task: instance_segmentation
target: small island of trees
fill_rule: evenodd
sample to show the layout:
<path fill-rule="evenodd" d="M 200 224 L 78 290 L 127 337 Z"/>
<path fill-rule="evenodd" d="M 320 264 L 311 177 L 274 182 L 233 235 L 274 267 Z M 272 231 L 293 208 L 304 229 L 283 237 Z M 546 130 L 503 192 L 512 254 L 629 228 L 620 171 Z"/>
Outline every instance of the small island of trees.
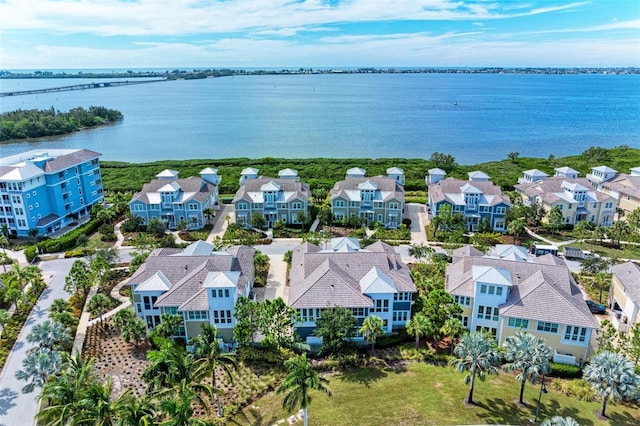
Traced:
<path fill-rule="evenodd" d="M 49 109 L 39 110 L 35 109 L 29 110 L 17 110 L 0 114 L 0 141 L 14 140 L 68 134 L 86 128 L 95 127 L 115 122 L 124 119 L 120 111 L 99 106 L 91 106 L 87 109 L 80 107 L 74 108 L 67 112 L 60 112 L 53 107 Z"/>

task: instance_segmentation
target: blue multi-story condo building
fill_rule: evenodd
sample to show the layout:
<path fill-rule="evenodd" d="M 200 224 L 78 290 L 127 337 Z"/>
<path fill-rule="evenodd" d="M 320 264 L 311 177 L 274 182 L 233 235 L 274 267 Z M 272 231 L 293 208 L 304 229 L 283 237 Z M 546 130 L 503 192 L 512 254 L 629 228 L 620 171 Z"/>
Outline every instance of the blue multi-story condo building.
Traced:
<path fill-rule="evenodd" d="M 39 236 L 46 236 L 74 222 L 78 219 L 89 214 L 93 205 L 104 201 L 104 194 L 99 162 L 100 153 L 84 149 L 51 149 L 49 150 L 35 150 L 0 158 L 0 225 L 12 235 L 23 237 L 33 234 L 34 229 Z"/>

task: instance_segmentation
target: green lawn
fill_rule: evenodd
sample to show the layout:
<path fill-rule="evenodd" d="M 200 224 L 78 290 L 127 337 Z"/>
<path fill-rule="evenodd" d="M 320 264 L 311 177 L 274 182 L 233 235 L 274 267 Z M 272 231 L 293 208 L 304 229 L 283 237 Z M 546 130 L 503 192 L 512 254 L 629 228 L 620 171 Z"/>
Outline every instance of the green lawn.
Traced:
<path fill-rule="evenodd" d="M 362 425 L 418 425 L 483 424 L 526 424 L 534 417 L 539 387 L 528 384 L 525 390 L 525 399 L 530 406 L 520 410 L 515 403 L 519 389 L 518 384 L 512 375 L 489 376 L 486 382 L 477 382 L 474 398 L 477 406 L 467 407 L 462 403 L 469 389 L 464 383 L 464 374 L 458 373 L 451 367 L 442 367 L 416 362 L 398 371 L 388 369 L 362 368 L 343 373 L 337 373 L 327 376 L 332 394 L 332 398 L 320 393 L 312 393 L 313 401 L 309 408 L 309 422 L 311 426 Z M 607 409 L 610 421 L 599 421 L 595 414 L 600 408 L 600 402 L 582 402 L 549 388 L 549 394 L 543 395 L 539 421 L 554 415 L 571 416 L 582 425 L 635 425 L 640 417 L 640 407 L 609 403 Z M 234 425 L 270 425 L 291 415 L 281 410 L 282 396 L 272 392 L 247 407 L 243 412 L 228 423 Z"/>

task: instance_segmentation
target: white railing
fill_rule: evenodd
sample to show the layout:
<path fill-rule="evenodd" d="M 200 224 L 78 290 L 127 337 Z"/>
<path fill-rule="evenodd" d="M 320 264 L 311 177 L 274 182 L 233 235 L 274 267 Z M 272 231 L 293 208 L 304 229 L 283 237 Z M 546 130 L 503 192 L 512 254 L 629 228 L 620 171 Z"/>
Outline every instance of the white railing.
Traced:
<path fill-rule="evenodd" d="M 564 364 L 575 365 L 579 365 L 576 361 L 576 357 L 572 355 L 568 354 L 561 354 L 554 350 L 553 361 L 555 363 Z"/>
<path fill-rule="evenodd" d="M 622 317 L 622 312 L 618 311 L 612 311 L 611 320 L 612 323 L 616 330 L 620 332 L 627 332 L 629 328 L 629 325 L 623 322 Z"/>

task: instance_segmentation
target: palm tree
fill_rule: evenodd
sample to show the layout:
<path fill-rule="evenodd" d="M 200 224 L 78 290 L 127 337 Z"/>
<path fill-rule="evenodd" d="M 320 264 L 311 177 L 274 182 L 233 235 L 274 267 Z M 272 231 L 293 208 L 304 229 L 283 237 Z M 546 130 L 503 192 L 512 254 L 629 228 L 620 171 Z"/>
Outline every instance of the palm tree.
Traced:
<path fill-rule="evenodd" d="M 147 328 L 145 323 L 142 319 L 137 317 L 133 317 L 128 320 L 124 325 L 120 327 L 122 337 L 127 344 L 133 341 L 136 348 L 137 348 L 141 340 L 147 337 Z"/>
<path fill-rule="evenodd" d="M 111 401 L 112 383 L 109 379 L 103 383 L 95 381 L 85 384 L 85 388 L 83 392 L 84 397 L 78 403 L 82 410 L 79 421 L 80 424 L 89 424 L 99 426 L 113 426 L 116 413 L 116 405 Z"/>
<path fill-rule="evenodd" d="M 39 399 L 47 401 L 46 407 L 36 414 L 36 418 L 45 424 L 55 426 L 59 425 L 74 424 L 75 416 L 82 412 L 78 402 L 84 397 L 83 393 L 87 384 L 96 380 L 95 371 L 93 368 L 92 359 L 84 360 L 77 351 L 73 357 L 63 352 L 63 365 L 58 372 L 56 379 L 47 381 L 43 388 Z"/>
<path fill-rule="evenodd" d="M 62 360 L 60 352 L 43 347 L 37 347 L 29 351 L 26 357 L 22 360 L 23 369 L 16 371 L 15 375 L 16 379 L 30 382 L 22 388 L 22 393 L 31 393 L 37 387 L 43 387 L 49 377 L 57 371 L 62 364 Z"/>
<path fill-rule="evenodd" d="M 207 224 L 210 224 L 212 216 L 213 217 L 215 217 L 215 212 L 213 208 L 210 207 L 203 210 L 204 217 L 205 216 L 207 219 Z"/>
<path fill-rule="evenodd" d="M 159 407 L 161 411 L 167 419 L 162 425 L 167 426 L 211 426 L 211 423 L 204 420 L 193 417 L 193 403 L 198 396 L 192 392 L 187 392 L 178 395 L 172 398 L 162 399 L 159 403 Z"/>
<path fill-rule="evenodd" d="M 110 298 L 106 295 L 102 293 L 98 293 L 94 296 L 93 296 L 89 302 L 87 309 L 93 315 L 97 315 L 99 318 L 100 324 L 103 325 L 103 313 L 107 310 L 112 306 L 112 302 Z"/>
<path fill-rule="evenodd" d="M 581 426 L 576 420 L 571 417 L 554 416 L 550 419 L 545 420 L 541 424 L 541 426 Z"/>
<path fill-rule="evenodd" d="M 127 324 L 127 322 L 137 317 L 132 309 L 122 309 L 117 312 L 114 316 L 113 322 L 115 326 L 121 329 Z"/>
<path fill-rule="evenodd" d="M 373 355 L 375 348 L 375 344 L 378 337 L 384 334 L 384 325 L 383 321 L 380 317 L 373 315 L 369 315 L 363 322 L 362 326 L 360 327 L 359 331 L 368 342 L 372 343 L 371 351 Z"/>
<path fill-rule="evenodd" d="M 513 220 L 508 224 L 507 229 L 507 234 L 514 236 L 514 244 L 518 245 L 520 235 L 524 234 L 526 231 L 526 223 L 523 217 Z"/>
<path fill-rule="evenodd" d="M 8 243 L 8 240 L 6 236 L 2 233 L 0 233 L 0 244 L 2 248 L 4 254 L 6 255 L 5 245 Z M 3 272 L 6 273 L 6 266 L 3 261 Z"/>
<path fill-rule="evenodd" d="M 14 282 L 18 284 L 23 298 L 23 302 L 26 306 L 27 302 L 26 291 L 26 287 L 29 283 L 33 284 L 37 280 L 41 279 L 40 269 L 38 267 L 34 266 L 21 267 L 18 263 L 14 263 L 12 269 L 6 273 L 6 278 L 8 282 Z"/>
<path fill-rule="evenodd" d="M 311 402 L 310 389 L 322 391 L 331 397 L 331 391 L 324 385 L 329 382 L 316 372 L 308 361 L 304 353 L 301 355 L 290 358 L 283 363 L 285 367 L 289 372 L 285 378 L 278 386 L 276 392 L 285 394 L 283 401 L 283 408 L 290 412 L 300 407 L 303 411 L 304 426 L 308 426 L 308 406 Z"/>
<path fill-rule="evenodd" d="M 428 335 L 433 332 L 433 324 L 422 312 L 418 312 L 407 322 L 406 326 L 406 330 L 409 335 L 415 336 L 415 347 L 418 348 L 419 346 L 419 341 L 420 337 L 424 337 Z"/>
<path fill-rule="evenodd" d="M 201 382 L 209 372 L 204 364 L 196 361 L 193 355 L 187 352 L 182 348 L 169 343 L 164 346 L 159 350 L 149 352 L 147 356 L 152 364 L 144 370 L 142 377 L 148 384 L 148 391 L 156 391 L 159 398 L 164 399 L 186 398 L 193 394 L 193 400 L 203 407 L 209 414 L 209 405 L 203 395 L 212 398 L 214 393 L 213 386 Z"/>
<path fill-rule="evenodd" d="M 498 374 L 498 369 L 496 365 L 500 359 L 495 348 L 495 339 L 483 331 L 479 331 L 462 337 L 459 343 L 454 349 L 454 353 L 458 358 L 449 361 L 459 372 L 470 371 L 465 377 L 465 383 L 469 383 L 470 387 L 467 402 L 469 404 L 473 404 L 473 394 L 476 376 L 484 382 L 486 374 Z"/>
<path fill-rule="evenodd" d="M 156 330 L 159 335 L 167 338 L 175 336 L 183 325 L 184 321 L 182 316 L 178 314 L 161 314 L 161 324 L 156 327 Z"/>
<path fill-rule="evenodd" d="M 523 396 L 526 382 L 537 383 L 539 379 L 549 372 L 549 362 L 552 356 L 552 351 L 550 347 L 546 345 L 544 339 L 527 333 L 519 330 L 515 335 L 506 337 L 505 346 L 506 350 L 505 359 L 509 362 L 502 367 L 507 371 L 520 371 L 516 378 L 520 383 L 520 389 L 519 400 L 520 404 L 524 404 Z"/>
<path fill-rule="evenodd" d="M 33 326 L 32 330 L 27 337 L 27 341 L 40 347 L 45 348 L 51 351 L 67 348 L 71 342 L 70 329 L 60 322 L 49 320 L 47 320 L 42 323 Z"/>
<path fill-rule="evenodd" d="M 202 325 L 202 333 L 193 339 L 192 343 L 195 347 L 195 353 L 198 360 L 208 372 L 211 377 L 213 390 L 214 391 L 217 405 L 217 413 L 219 418 L 223 416 L 222 404 L 220 397 L 220 392 L 216 384 L 216 373 L 220 368 L 229 381 L 233 381 L 233 373 L 237 371 L 239 367 L 233 355 L 223 354 L 220 345 L 220 341 L 217 336 L 217 327 L 206 323 Z"/>
<path fill-rule="evenodd" d="M 635 365 L 620 354 L 604 351 L 593 356 L 583 372 L 583 377 L 602 398 L 602 403 L 601 416 L 606 417 L 605 411 L 608 400 L 610 399 L 614 400 L 632 397 L 637 394 L 638 389 L 640 386 L 640 376 L 635 373 Z"/>
<path fill-rule="evenodd" d="M 430 258 L 435 254 L 435 250 L 424 244 L 420 243 L 421 244 L 411 244 L 408 250 L 408 254 L 414 258 L 418 260 L 419 263 L 422 263 L 422 260 Z"/>
<path fill-rule="evenodd" d="M 117 416 L 116 426 L 152 426 L 156 423 L 154 421 L 155 411 L 155 406 L 147 394 L 137 397 L 131 394 L 131 389 L 127 389 L 114 403 Z"/>
<path fill-rule="evenodd" d="M 441 327 L 440 332 L 445 336 L 451 338 L 451 351 L 453 351 L 455 340 L 465 332 L 465 328 L 461 320 L 457 318 L 451 318 L 447 319 Z"/>

